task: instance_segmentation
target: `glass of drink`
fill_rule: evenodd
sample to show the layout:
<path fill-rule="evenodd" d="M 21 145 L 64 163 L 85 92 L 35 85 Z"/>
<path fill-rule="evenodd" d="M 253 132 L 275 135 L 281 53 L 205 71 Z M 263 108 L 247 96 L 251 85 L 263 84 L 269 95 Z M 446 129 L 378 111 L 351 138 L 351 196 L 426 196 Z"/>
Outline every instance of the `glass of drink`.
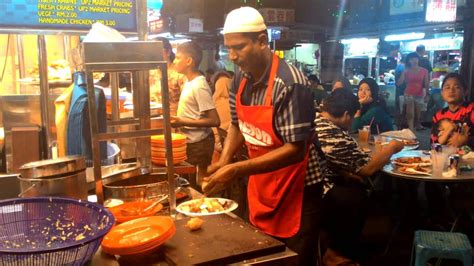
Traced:
<path fill-rule="evenodd" d="M 433 150 L 431 151 L 432 169 L 432 176 L 435 177 L 441 177 L 446 165 L 447 165 L 448 161 L 449 154 L 443 151 L 439 152 Z"/>
<path fill-rule="evenodd" d="M 387 144 L 387 140 L 385 136 L 377 135 L 375 135 L 374 138 L 375 151 L 379 151 L 382 150 L 383 146 L 383 145 Z"/>
<path fill-rule="evenodd" d="M 358 133 L 359 143 L 361 144 L 367 144 L 370 138 L 370 127 L 368 126 L 364 126 L 361 130 L 360 128 Z"/>

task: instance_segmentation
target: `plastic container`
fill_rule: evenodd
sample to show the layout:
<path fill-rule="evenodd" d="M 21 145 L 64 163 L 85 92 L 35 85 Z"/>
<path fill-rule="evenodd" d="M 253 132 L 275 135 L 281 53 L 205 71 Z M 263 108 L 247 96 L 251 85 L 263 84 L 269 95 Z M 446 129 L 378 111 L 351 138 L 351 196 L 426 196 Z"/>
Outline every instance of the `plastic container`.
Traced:
<path fill-rule="evenodd" d="M 90 260 L 97 250 L 103 237 L 112 227 L 115 222 L 113 215 L 103 206 L 85 201 L 71 199 L 48 197 L 13 199 L 0 201 L 0 264 L 5 266 L 16 265 L 83 265 Z"/>

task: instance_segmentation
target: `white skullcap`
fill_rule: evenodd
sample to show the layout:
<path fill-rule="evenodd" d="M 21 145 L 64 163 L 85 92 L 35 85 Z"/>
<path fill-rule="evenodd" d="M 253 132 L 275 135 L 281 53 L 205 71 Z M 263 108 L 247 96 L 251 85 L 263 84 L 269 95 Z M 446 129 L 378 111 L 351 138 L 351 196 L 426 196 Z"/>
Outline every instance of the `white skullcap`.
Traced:
<path fill-rule="evenodd" d="M 227 15 L 223 30 L 223 34 L 234 33 L 261 32 L 260 31 L 266 30 L 266 26 L 263 18 L 261 14 L 255 9 L 251 7 L 241 7 L 233 10 Z"/>

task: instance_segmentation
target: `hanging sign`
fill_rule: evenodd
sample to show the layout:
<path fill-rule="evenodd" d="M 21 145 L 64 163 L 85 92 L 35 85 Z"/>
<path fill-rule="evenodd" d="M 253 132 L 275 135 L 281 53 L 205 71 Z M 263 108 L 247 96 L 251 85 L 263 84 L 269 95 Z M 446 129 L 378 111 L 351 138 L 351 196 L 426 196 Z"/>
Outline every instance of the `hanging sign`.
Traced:
<path fill-rule="evenodd" d="M 32 29 L 45 30 L 76 31 L 88 31 L 93 23 L 98 22 L 111 27 L 122 32 L 137 32 L 136 4 L 136 0 L 0 0 L 0 28 L 19 29 L 28 30 Z"/>
<path fill-rule="evenodd" d="M 455 0 L 427 0 L 426 19 L 427 22 L 452 22 L 456 21 L 457 1 Z"/>

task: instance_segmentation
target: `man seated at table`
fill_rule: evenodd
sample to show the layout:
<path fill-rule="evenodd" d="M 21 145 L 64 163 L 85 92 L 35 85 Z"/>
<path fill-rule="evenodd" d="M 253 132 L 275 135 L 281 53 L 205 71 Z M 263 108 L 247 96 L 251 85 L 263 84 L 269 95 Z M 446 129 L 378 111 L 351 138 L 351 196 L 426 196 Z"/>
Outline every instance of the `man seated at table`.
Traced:
<path fill-rule="evenodd" d="M 316 113 L 314 141 L 326 163 L 326 176 L 331 182 L 327 185 L 323 203 L 322 225 L 329 238 L 328 248 L 323 259 L 323 265 L 338 265 L 342 263 L 359 260 L 358 241 L 366 219 L 367 207 L 367 191 L 366 180 L 380 170 L 389 162 L 392 155 L 400 151 L 403 147 L 403 143 L 393 140 L 380 150 L 370 155 L 363 151 L 349 134 L 349 130 L 355 114 L 359 107 L 358 98 L 347 90 L 336 90 L 322 102 L 321 113 Z"/>
<path fill-rule="evenodd" d="M 447 107 L 437 112 L 433 117 L 433 123 L 431 135 L 431 142 L 459 147 L 467 145 L 471 148 L 474 148 L 474 103 L 470 103 L 464 99 L 468 92 L 468 87 L 462 76 L 457 73 L 449 73 L 444 79 L 442 85 L 441 95 L 443 99 L 448 105 Z"/>

